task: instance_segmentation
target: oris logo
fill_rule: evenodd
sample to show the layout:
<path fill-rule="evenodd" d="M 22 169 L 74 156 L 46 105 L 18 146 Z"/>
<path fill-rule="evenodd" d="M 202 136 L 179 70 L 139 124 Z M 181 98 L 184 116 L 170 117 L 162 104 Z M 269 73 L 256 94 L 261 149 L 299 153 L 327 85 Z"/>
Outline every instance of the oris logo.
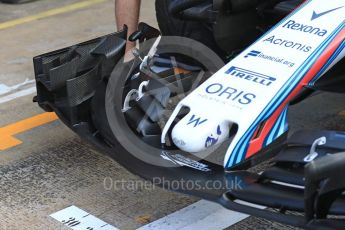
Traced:
<path fill-rule="evenodd" d="M 216 83 L 209 85 L 206 89 L 206 93 L 212 95 L 216 95 L 220 98 L 221 98 L 232 101 L 237 102 L 242 105 L 246 105 L 251 104 L 256 97 L 256 95 L 252 93 L 248 93 L 242 90 L 240 90 L 230 87 L 225 86 L 220 83 Z"/>

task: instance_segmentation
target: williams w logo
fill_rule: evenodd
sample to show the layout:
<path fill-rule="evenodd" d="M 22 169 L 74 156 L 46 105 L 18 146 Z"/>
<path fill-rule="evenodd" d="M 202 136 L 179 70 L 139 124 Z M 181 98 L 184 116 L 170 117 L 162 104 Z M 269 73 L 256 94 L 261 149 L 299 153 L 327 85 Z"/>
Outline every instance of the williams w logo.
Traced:
<path fill-rule="evenodd" d="M 206 122 L 207 120 L 208 119 L 200 120 L 202 119 L 195 116 L 197 115 L 193 115 L 189 121 L 187 125 L 189 125 L 193 124 L 194 126 L 194 128 Z"/>

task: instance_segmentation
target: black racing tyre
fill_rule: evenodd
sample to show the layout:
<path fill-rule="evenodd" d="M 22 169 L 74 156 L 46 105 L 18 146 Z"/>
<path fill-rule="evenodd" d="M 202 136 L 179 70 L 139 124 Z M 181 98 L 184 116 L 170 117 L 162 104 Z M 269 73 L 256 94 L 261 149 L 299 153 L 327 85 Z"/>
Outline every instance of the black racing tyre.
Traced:
<path fill-rule="evenodd" d="M 156 15 L 159 27 L 161 32 L 163 36 L 180 36 L 189 38 L 197 41 L 202 43 L 211 49 L 224 59 L 225 59 L 226 53 L 222 50 L 220 48 L 217 44 L 213 35 L 213 28 L 204 24 L 200 22 L 187 21 L 183 21 L 172 16 L 169 12 L 169 5 L 171 1 L 177 1 L 175 0 L 156 0 L 155 4 L 156 6 Z"/>
<path fill-rule="evenodd" d="M 123 101 L 124 97 L 129 90 L 126 86 L 131 85 L 129 82 L 132 78 L 132 74 L 127 71 L 123 64 L 119 62 L 113 71 L 109 80 L 106 91 L 106 97 L 105 107 L 109 125 L 118 144 L 116 148 L 133 156 L 140 160 L 149 164 L 161 166 L 163 165 L 167 167 L 168 164 L 163 160 L 160 155 L 162 151 L 160 141 L 159 146 L 147 143 L 136 131 L 136 129 L 131 128 L 131 125 L 122 110 Z M 158 50 L 158 54 L 177 54 L 195 57 L 197 57 L 198 61 L 206 72 L 208 77 L 212 75 L 224 66 L 224 62 L 212 51 L 209 48 L 202 44 L 190 39 L 182 37 L 162 37 Z M 145 53 L 151 47 L 142 47 L 141 53 Z M 182 150 L 175 150 L 180 152 Z M 170 110 L 171 108 L 166 108 Z"/>
<path fill-rule="evenodd" d="M 170 0 L 156 0 L 156 15 L 159 27 L 161 32 L 163 36 L 181 36 L 183 33 L 184 27 L 185 27 L 187 23 L 178 19 L 174 19 L 173 17 L 169 15 L 168 9 Z"/>

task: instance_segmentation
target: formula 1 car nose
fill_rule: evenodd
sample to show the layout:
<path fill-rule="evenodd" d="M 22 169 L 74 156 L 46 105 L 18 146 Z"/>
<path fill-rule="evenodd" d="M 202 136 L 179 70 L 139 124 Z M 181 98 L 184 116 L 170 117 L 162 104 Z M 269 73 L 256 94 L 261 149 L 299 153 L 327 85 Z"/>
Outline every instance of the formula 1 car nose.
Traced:
<path fill-rule="evenodd" d="M 340 83 L 344 83 L 344 20 L 335 20 L 342 16 L 345 8 L 323 17 L 314 17 L 312 12 L 327 12 L 329 4 L 335 9 L 345 2 L 341 0 L 334 0 L 326 5 L 320 0 L 312 0 L 305 3 L 251 46 L 241 52 L 225 66 L 220 58 L 195 41 L 178 37 L 163 37 L 144 43 L 134 52 L 136 57 L 132 62 L 123 63 L 121 59 L 124 53 L 127 34 L 126 30 L 35 57 L 34 62 L 39 106 L 48 111 L 54 111 L 64 123 L 85 140 L 95 145 L 97 149 L 109 155 L 133 173 L 151 181 L 159 178 L 159 185 L 163 186 L 176 181 L 180 185 L 169 189 L 216 202 L 229 209 L 303 228 L 318 229 L 342 229 L 345 224 L 343 219 L 345 215 L 344 178 L 345 157 L 344 132 L 328 131 L 300 131 L 288 136 L 287 113 L 290 103 L 296 98 L 305 99 L 305 90 L 323 90 L 345 93 Z M 190 189 L 183 185 L 187 181 L 199 185 Z M 271 161 L 262 169 L 260 163 L 267 159 Z M 219 183 L 217 187 L 209 187 L 209 181 Z M 142 41 L 146 39 L 144 33 L 137 33 Z"/>

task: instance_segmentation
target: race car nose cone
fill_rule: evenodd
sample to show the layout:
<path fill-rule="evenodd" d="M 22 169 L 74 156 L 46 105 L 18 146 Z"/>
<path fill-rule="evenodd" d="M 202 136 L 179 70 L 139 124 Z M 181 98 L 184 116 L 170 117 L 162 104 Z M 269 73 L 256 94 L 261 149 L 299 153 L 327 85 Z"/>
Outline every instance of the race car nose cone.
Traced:
<path fill-rule="evenodd" d="M 172 133 L 172 138 L 175 145 L 182 150 L 187 152 L 194 153 L 200 152 L 205 150 L 215 145 L 219 144 L 223 142 L 229 137 L 229 133 L 230 129 L 229 126 L 229 122 L 225 121 L 220 121 L 216 119 L 212 120 L 191 113 L 186 116 L 173 128 Z"/>

